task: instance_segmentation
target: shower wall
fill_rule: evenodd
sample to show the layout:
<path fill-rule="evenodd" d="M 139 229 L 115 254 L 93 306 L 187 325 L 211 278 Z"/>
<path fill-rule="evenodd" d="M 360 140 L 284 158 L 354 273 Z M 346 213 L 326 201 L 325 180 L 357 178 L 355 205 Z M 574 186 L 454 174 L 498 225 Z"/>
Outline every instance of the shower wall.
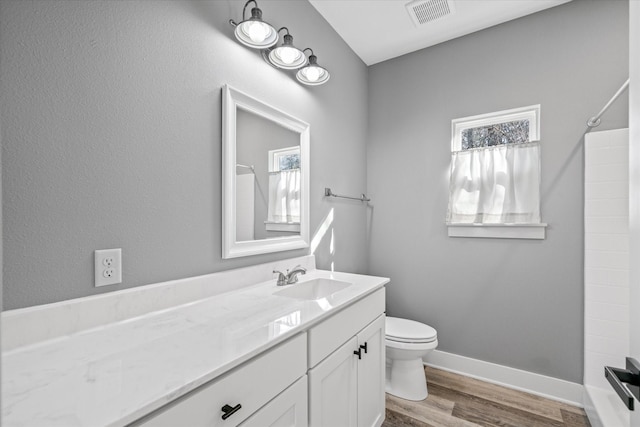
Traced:
<path fill-rule="evenodd" d="M 604 366 L 623 366 L 625 357 L 629 352 L 629 206 L 628 128 L 590 133 L 585 136 L 585 271 L 585 332 L 584 383 L 587 394 L 585 407 L 593 426 L 629 426 L 628 412 L 604 377 Z"/>

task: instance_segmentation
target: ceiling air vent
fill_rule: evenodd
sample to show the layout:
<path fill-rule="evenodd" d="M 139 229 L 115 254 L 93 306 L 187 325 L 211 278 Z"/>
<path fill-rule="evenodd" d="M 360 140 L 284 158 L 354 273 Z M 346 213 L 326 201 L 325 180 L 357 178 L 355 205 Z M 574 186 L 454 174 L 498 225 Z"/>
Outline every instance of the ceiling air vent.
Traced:
<path fill-rule="evenodd" d="M 405 5 L 415 25 L 418 26 L 437 20 L 453 13 L 455 10 L 452 2 L 447 0 L 414 0 Z"/>

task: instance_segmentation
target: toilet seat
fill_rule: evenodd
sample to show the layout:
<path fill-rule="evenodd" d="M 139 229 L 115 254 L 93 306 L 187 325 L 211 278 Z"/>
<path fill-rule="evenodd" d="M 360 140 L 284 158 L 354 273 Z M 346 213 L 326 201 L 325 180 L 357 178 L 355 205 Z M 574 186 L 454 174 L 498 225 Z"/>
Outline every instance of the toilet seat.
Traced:
<path fill-rule="evenodd" d="M 400 338 L 386 336 L 385 338 L 387 341 L 399 343 L 414 344 L 421 344 L 430 343 L 437 340 L 437 338 L 436 337 L 429 339 L 416 340 L 412 340 Z"/>
<path fill-rule="evenodd" d="M 437 341 L 437 332 L 434 328 L 422 323 L 406 319 L 391 317 L 386 317 L 386 329 L 385 336 L 386 340 L 397 343 L 416 344 L 425 344 Z"/>
<path fill-rule="evenodd" d="M 388 339 L 385 339 L 385 345 L 388 351 L 390 349 L 414 351 L 423 352 L 435 349 L 438 345 L 437 339 L 427 343 L 409 343 L 396 341 L 392 341 Z"/>

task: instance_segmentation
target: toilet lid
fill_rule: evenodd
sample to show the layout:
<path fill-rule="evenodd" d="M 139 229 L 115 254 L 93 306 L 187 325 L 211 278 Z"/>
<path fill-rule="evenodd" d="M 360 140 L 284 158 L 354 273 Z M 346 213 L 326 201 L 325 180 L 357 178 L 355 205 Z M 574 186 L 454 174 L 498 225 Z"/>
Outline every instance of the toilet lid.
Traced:
<path fill-rule="evenodd" d="M 393 341 L 410 342 L 427 342 L 435 340 L 437 337 L 437 332 L 434 328 L 422 323 L 406 319 L 391 317 L 386 317 L 386 338 Z"/>

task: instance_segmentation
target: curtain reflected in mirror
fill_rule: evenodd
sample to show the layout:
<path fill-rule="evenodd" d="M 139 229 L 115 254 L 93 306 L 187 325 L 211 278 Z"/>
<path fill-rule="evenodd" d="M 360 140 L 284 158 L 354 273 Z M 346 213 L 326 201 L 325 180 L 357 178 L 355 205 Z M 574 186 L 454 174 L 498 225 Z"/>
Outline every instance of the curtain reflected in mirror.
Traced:
<path fill-rule="evenodd" d="M 236 118 L 237 122 L 236 157 L 236 241 L 260 240 L 281 236 L 300 235 L 300 147 L 298 134 L 262 117 L 245 110 L 238 109 Z"/>
<path fill-rule="evenodd" d="M 293 146 L 269 151 L 269 195 L 268 212 L 266 226 L 267 230 L 277 231 L 300 232 L 300 226 L 300 146 Z"/>

